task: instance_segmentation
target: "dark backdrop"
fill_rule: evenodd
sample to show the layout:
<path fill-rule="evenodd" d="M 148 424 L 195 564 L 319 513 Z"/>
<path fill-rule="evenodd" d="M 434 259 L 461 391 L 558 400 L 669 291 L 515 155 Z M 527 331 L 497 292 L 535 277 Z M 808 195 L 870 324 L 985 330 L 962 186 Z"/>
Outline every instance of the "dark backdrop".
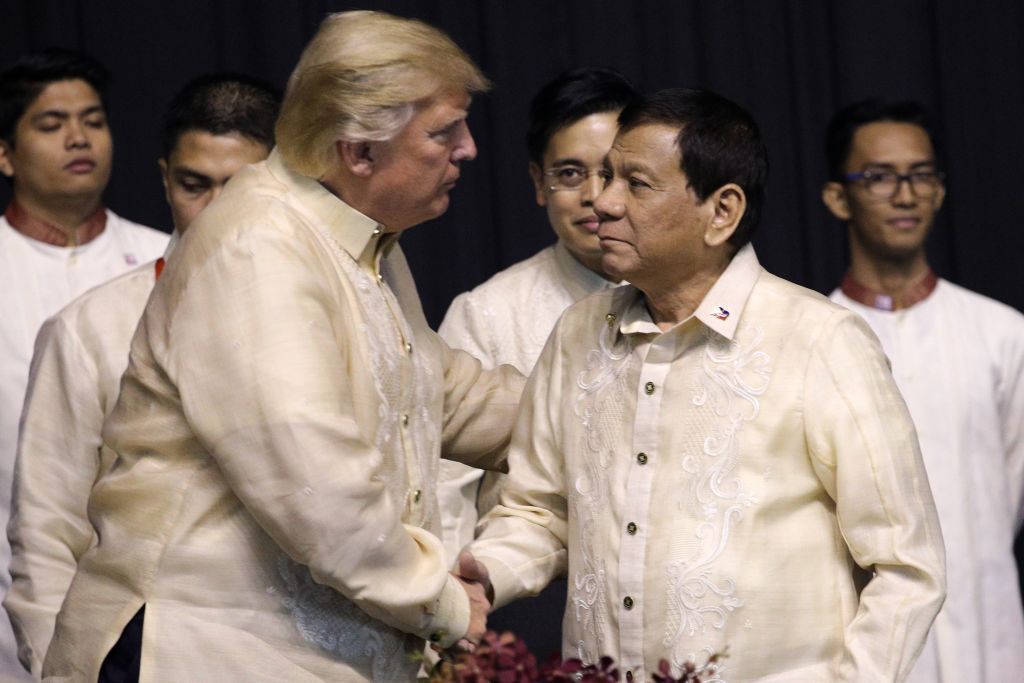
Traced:
<path fill-rule="evenodd" d="M 115 140 L 115 170 L 106 197 L 109 206 L 128 218 L 169 229 L 157 168 L 158 128 L 163 105 L 182 83 L 204 71 L 240 70 L 281 86 L 324 13 L 355 8 L 380 9 L 427 20 L 448 32 L 482 67 L 496 87 L 476 100 L 469 120 L 481 153 L 465 170 L 447 215 L 402 237 L 429 320 L 436 326 L 453 296 L 553 241 L 543 214 L 533 203 L 523 140 L 528 99 L 541 84 L 565 68 L 593 63 L 617 67 L 644 89 L 697 84 L 717 91 L 750 108 L 763 129 L 772 164 L 767 205 L 755 243 L 762 264 L 775 273 L 826 293 L 840 280 L 846 257 L 845 233 L 820 204 L 819 190 L 825 175 L 821 135 L 830 113 L 847 102 L 873 95 L 919 99 L 935 112 L 947 162 L 949 195 L 928 249 L 939 274 L 1024 310 L 1024 294 L 1019 267 L 1024 192 L 1020 190 L 1024 101 L 1024 5 L 1014 0 L 744 0 L 705 0 L 593 2 L 578 0 L 397 0 L 357 3 L 304 0 L 265 2 L 238 0 L 124 0 L 99 3 L 85 0 L 1 0 L 0 5 L 0 63 L 24 51 L 57 44 L 95 54 L 114 71 L 111 114 Z M 0 205 L 7 204 L 6 186 L 0 190 Z"/>

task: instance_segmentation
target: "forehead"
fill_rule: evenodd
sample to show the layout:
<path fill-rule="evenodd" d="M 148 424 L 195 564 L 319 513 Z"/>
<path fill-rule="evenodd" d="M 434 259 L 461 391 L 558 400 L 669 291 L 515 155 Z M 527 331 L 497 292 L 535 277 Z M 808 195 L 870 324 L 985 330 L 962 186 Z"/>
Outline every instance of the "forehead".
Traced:
<path fill-rule="evenodd" d="M 680 150 L 677 143 L 679 132 L 678 128 L 665 124 L 643 124 L 618 133 L 608 157 L 612 162 L 630 166 L 640 165 L 654 169 L 665 170 L 671 167 L 680 169 Z"/>
<path fill-rule="evenodd" d="M 74 111 L 101 105 L 99 94 L 86 81 L 79 79 L 73 79 L 53 82 L 46 85 L 32 102 L 26 110 L 26 114 L 36 114 L 46 111 Z"/>
<path fill-rule="evenodd" d="M 934 160 L 934 149 L 927 132 L 919 125 L 902 122 L 874 122 L 858 127 L 852 137 L 848 164 L 852 167 L 858 167 L 865 164 L 892 164 L 929 162 Z"/>
<path fill-rule="evenodd" d="M 200 130 L 187 130 L 179 136 L 168 160 L 170 167 L 187 166 L 194 170 L 202 171 L 211 167 L 221 167 L 225 165 L 239 166 L 257 162 L 265 158 L 269 151 L 263 144 L 235 132 L 223 134 L 214 134 Z"/>
<path fill-rule="evenodd" d="M 617 120 L 618 112 L 603 112 L 588 115 L 554 131 L 545 148 L 545 158 L 549 160 L 569 158 L 599 162 L 608 151 L 611 146 L 618 128 Z"/>

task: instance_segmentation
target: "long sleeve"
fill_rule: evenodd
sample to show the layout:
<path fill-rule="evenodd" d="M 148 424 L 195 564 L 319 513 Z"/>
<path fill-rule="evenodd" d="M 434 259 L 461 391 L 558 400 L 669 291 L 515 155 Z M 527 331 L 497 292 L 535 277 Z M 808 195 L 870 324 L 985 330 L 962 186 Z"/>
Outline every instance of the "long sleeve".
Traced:
<path fill-rule="evenodd" d="M 557 326 L 525 387 L 509 455 L 509 473 L 503 484 L 499 504 L 489 511 L 482 520 L 480 536 L 470 545 L 470 551 L 487 566 L 494 586 L 496 608 L 518 598 L 539 593 L 552 579 L 566 571 L 568 539 L 568 511 L 564 455 L 559 446 L 558 420 L 552 416 L 562 407 Z"/>
<path fill-rule="evenodd" d="M 7 529 L 12 549 L 12 587 L 4 602 L 19 642 L 19 658 L 38 677 L 46 650 L 53 634 L 56 617 L 76 570 L 77 561 L 95 540 L 86 512 L 89 493 L 100 469 L 99 436 L 105 414 L 96 364 L 72 329 L 60 318 L 51 319 L 43 326 L 37 339 L 22 423 L 14 479 L 12 515 Z"/>
<path fill-rule="evenodd" d="M 997 389 L 997 402 L 1001 427 L 1001 440 L 1004 446 L 1007 477 L 1010 486 L 1011 503 L 1015 512 L 1015 531 L 1019 534 L 1024 523 L 1024 323 L 1018 314 L 1007 321 L 1008 332 L 995 356 L 1000 359 L 999 367 L 1000 377 Z"/>
<path fill-rule="evenodd" d="M 376 619 L 399 629 L 450 644 L 466 633 L 470 608 L 463 588 L 448 573 L 440 542 L 425 529 L 403 522 L 403 510 L 420 499 L 400 500 L 388 485 L 387 461 L 361 427 L 358 412 L 375 413 L 380 387 L 352 385 L 349 366 L 360 361 L 354 345 L 365 342 L 351 305 L 320 263 L 321 256 L 300 235 L 254 229 L 211 256 L 192 276 L 168 328 L 171 345 L 165 369 L 179 390 L 183 410 L 198 439 L 208 448 L 227 482 L 255 520 L 292 559 L 309 568 L 315 580 L 338 591 Z"/>
<path fill-rule="evenodd" d="M 854 561 L 875 574 L 861 593 L 856 615 L 846 628 L 840 678 L 846 681 L 901 681 L 907 676 L 924 643 L 929 627 L 941 607 L 945 592 L 944 552 L 938 520 L 910 416 L 889 372 L 875 337 L 860 318 L 846 311 L 835 313 L 824 329 L 809 358 L 805 378 L 805 428 L 812 462 L 825 489 L 835 502 L 838 523 Z"/>

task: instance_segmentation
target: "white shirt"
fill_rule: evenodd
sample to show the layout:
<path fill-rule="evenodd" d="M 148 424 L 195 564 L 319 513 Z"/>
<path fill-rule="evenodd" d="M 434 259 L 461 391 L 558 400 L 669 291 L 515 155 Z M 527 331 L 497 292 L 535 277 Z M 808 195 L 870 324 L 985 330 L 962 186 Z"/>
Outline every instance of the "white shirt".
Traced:
<path fill-rule="evenodd" d="M 19 658 L 38 677 L 53 632 L 55 620 L 80 558 L 93 543 L 96 536 L 85 509 L 94 482 L 111 467 L 110 451 L 102 451 L 101 429 L 118 396 L 121 377 L 127 365 L 130 343 L 155 281 L 155 263 L 151 262 L 88 291 L 47 321 L 39 332 L 22 416 L 8 535 L 12 550 L 11 570 L 12 584 L 4 602 L 19 642 Z"/>
<path fill-rule="evenodd" d="M 1013 549 L 1014 537 L 1021 527 L 1021 498 L 1024 493 L 1024 316 L 1007 306 L 941 279 L 932 294 L 912 307 L 894 312 L 879 310 L 857 303 L 836 289 L 831 298 L 862 316 L 878 336 L 891 361 L 894 376 L 914 420 L 946 543 L 948 596 L 910 680 L 929 683 L 968 679 L 986 683 L 1003 682 L 1024 674 L 1024 621 Z"/>
<path fill-rule="evenodd" d="M 875 337 L 860 318 L 819 295 L 762 271 L 749 245 L 737 254 L 689 319 L 663 332 L 650 319 L 641 293 L 630 285 L 591 296 L 567 310 L 553 331 L 524 392 L 500 504 L 485 517 L 470 550 L 491 572 L 497 605 L 536 591 L 568 567 L 569 596 L 563 621 L 563 654 L 591 661 L 608 654 L 637 680 L 646 680 L 664 657 L 677 675 L 684 663 L 729 649 L 717 681 L 828 682 L 902 681 L 916 657 L 943 599 L 942 538 L 912 424 Z M 856 563 L 875 572 L 860 594 Z"/>
<path fill-rule="evenodd" d="M 439 452 L 480 465 L 502 462 L 522 382 L 512 369 L 484 372 L 470 355 L 449 349 L 426 324 L 404 256 L 376 222 L 349 207 L 315 181 L 288 170 L 275 150 L 268 160 L 240 171 L 183 236 L 154 289 L 132 343 L 117 403 L 103 426 L 104 457 L 116 457 L 116 465 L 94 485 L 87 509 L 99 541 L 82 556 L 56 623 L 42 672 L 55 680 L 94 680 L 104 656 L 133 614 L 146 605 L 141 658 L 143 680 L 344 681 L 413 679 L 419 665 L 410 659 L 428 636 L 446 647 L 464 634 L 471 614 L 464 589 L 446 570 L 435 493 Z"/>
<path fill-rule="evenodd" d="M 58 247 L 29 238 L 13 229 L 4 217 L 0 217 L 0 520 L 5 528 L 8 517 L 19 420 L 24 399 L 35 338 L 42 323 L 69 302 L 89 289 L 161 255 L 170 239 L 167 234 L 126 220 L 108 210 L 105 229 L 92 241 L 76 247 Z M 16 675 L 22 671 L 16 660 L 14 639 L 6 619 L 0 619 L 0 674 Z M 0 594 L 5 594 L 11 582 L 7 570 L 11 551 L 5 533 L 0 540 Z"/>
<path fill-rule="evenodd" d="M 558 242 L 527 259 L 507 268 L 472 290 L 461 294 L 453 300 L 439 329 L 439 334 L 450 346 L 468 351 L 487 368 L 509 363 L 525 375 L 529 375 L 553 327 L 566 308 L 590 294 L 614 285 L 578 262 L 562 243 Z M 462 547 L 471 541 L 479 513 L 487 510 L 493 502 L 487 501 L 503 475 L 495 473 L 488 475 L 478 510 L 478 490 L 483 471 L 450 461 L 442 461 L 438 494 L 442 515 L 442 532 L 446 550 L 453 561 Z"/>

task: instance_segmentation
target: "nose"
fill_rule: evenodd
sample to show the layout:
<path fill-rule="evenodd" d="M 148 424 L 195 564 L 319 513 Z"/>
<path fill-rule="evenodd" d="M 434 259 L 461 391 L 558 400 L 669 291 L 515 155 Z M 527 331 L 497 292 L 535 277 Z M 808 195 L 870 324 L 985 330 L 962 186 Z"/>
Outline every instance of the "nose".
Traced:
<path fill-rule="evenodd" d="M 70 149 L 73 148 L 88 148 L 90 144 L 89 138 L 85 126 L 82 122 L 72 118 L 68 121 L 67 130 L 66 147 Z"/>
<path fill-rule="evenodd" d="M 453 151 L 452 157 L 454 162 L 466 161 L 470 161 L 476 158 L 477 154 L 477 149 L 475 141 L 469 128 L 464 120 L 460 125 L 459 138 Z"/>
<path fill-rule="evenodd" d="M 599 173 L 588 173 L 583 185 L 580 189 L 580 193 L 581 203 L 585 206 L 592 206 L 596 197 L 601 194 L 603 187 L 603 180 Z"/>
<path fill-rule="evenodd" d="M 621 199 L 617 184 L 613 181 L 605 186 L 593 201 L 593 207 L 598 216 L 602 220 L 616 220 L 624 216 L 624 205 Z"/>
<path fill-rule="evenodd" d="M 903 206 L 916 204 L 917 196 L 914 190 L 909 177 L 899 177 L 898 184 L 896 190 L 891 200 L 894 204 Z"/>

